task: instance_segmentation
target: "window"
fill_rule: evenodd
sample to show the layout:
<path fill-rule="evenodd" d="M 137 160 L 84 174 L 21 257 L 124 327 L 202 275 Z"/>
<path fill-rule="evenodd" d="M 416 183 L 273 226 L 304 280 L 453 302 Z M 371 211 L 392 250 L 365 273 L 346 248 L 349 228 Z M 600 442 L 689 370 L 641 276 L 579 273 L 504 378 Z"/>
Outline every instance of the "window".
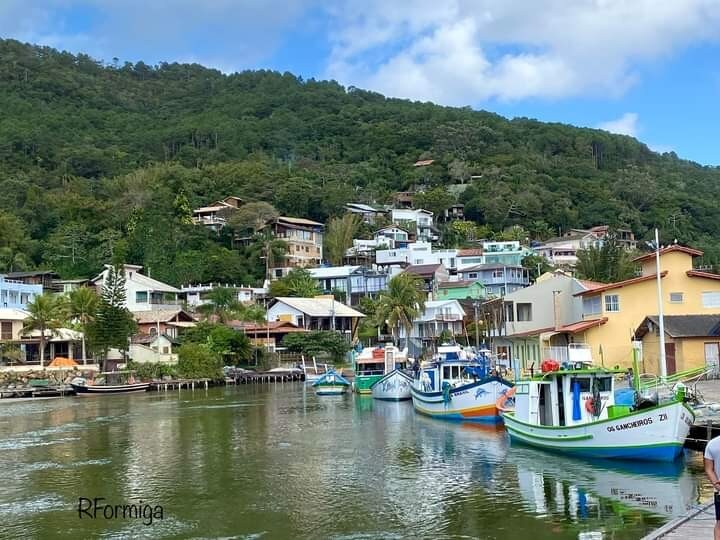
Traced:
<path fill-rule="evenodd" d="M 593 315 L 601 313 L 601 300 L 600 296 L 584 297 L 583 300 L 583 316 Z"/>
<path fill-rule="evenodd" d="M 683 293 L 681 292 L 671 292 L 670 295 L 670 303 L 683 303 Z"/>
<path fill-rule="evenodd" d="M 492 277 L 495 278 L 502 278 L 504 275 L 504 273 L 502 269 L 496 269 L 498 270 L 493 270 Z"/>
<path fill-rule="evenodd" d="M 619 295 L 605 295 L 605 312 L 619 312 Z"/>
<path fill-rule="evenodd" d="M 5 340 L 11 340 L 13 336 L 12 335 L 12 322 L 2 322 L 0 325 L 0 339 Z"/>
<path fill-rule="evenodd" d="M 136 295 L 135 300 L 136 303 L 147 303 L 148 301 L 148 295 L 147 291 L 136 291 Z"/>
<path fill-rule="evenodd" d="M 463 264 L 481 264 L 482 262 L 482 257 L 476 257 L 472 258 L 464 258 L 463 262 L 465 263 Z"/>
<path fill-rule="evenodd" d="M 516 307 L 517 311 L 517 322 L 528 322 L 532 320 L 532 303 L 518 303 Z"/>
<path fill-rule="evenodd" d="M 505 303 L 506 315 L 506 321 L 510 322 L 514 322 L 514 316 L 513 303 L 511 302 L 507 302 Z"/>
<path fill-rule="evenodd" d="M 571 379 L 570 389 L 574 388 L 575 383 L 578 383 L 580 392 L 590 392 L 591 390 L 590 379 L 585 377 L 577 378 L 579 377 L 575 377 Z"/>
<path fill-rule="evenodd" d="M 423 259 L 415 259 L 414 264 L 418 265 L 423 264 Z"/>
<path fill-rule="evenodd" d="M 704 308 L 720 308 L 720 292 L 711 291 L 713 292 L 702 292 L 701 295 L 702 300 L 702 304 Z"/>
<path fill-rule="evenodd" d="M 478 274 L 475 272 L 473 273 L 469 273 L 468 275 L 468 279 L 476 279 L 478 278 Z"/>

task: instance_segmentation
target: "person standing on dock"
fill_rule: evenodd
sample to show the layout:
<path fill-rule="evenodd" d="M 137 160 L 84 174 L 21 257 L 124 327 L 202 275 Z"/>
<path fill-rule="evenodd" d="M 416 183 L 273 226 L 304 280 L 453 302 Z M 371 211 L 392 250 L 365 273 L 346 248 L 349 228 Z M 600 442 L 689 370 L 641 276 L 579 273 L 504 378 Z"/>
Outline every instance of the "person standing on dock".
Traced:
<path fill-rule="evenodd" d="M 714 501 L 716 520 L 714 531 L 714 540 L 720 540 L 720 435 L 710 440 L 706 447 L 704 455 L 704 468 L 707 476 L 714 488 Z"/>

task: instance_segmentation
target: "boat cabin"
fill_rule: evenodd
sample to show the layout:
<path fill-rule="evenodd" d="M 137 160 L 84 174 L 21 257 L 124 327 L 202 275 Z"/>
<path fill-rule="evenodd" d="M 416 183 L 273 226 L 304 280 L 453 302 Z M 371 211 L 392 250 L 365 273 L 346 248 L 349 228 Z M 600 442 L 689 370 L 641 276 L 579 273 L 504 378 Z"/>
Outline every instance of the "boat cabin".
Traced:
<path fill-rule="evenodd" d="M 615 416 L 614 391 L 614 372 L 602 369 L 581 369 L 552 371 L 525 381 L 520 381 L 516 384 L 515 403 L 515 419 L 529 424 L 553 427 L 571 426 L 593 422 Z"/>
<path fill-rule="evenodd" d="M 420 370 L 415 374 L 415 378 L 419 379 L 420 389 L 426 392 L 438 392 L 442 390 L 443 384 L 447 382 L 452 388 L 472 383 L 489 375 L 490 371 L 490 359 L 485 355 L 474 356 L 457 345 L 443 345 L 438 347 L 438 353 L 433 361 L 423 363 Z"/>
<path fill-rule="evenodd" d="M 385 347 L 365 348 L 355 359 L 355 373 L 360 376 L 383 375 L 391 372 L 395 369 L 407 369 L 408 365 L 408 357 L 406 351 L 402 351 L 395 347 L 390 345 Z"/>

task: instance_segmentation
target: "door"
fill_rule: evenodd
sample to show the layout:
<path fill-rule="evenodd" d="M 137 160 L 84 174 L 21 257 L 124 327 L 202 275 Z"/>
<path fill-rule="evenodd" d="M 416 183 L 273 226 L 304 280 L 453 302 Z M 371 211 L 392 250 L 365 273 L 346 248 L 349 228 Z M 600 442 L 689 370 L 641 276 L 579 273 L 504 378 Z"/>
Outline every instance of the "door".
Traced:
<path fill-rule="evenodd" d="M 718 366 L 720 363 L 720 343 L 715 342 L 713 343 L 704 343 L 705 359 L 705 363 L 707 368 L 712 368 L 714 373 L 718 373 Z"/>
<path fill-rule="evenodd" d="M 666 365 L 666 371 L 668 375 L 676 373 L 675 343 L 665 343 Z"/>

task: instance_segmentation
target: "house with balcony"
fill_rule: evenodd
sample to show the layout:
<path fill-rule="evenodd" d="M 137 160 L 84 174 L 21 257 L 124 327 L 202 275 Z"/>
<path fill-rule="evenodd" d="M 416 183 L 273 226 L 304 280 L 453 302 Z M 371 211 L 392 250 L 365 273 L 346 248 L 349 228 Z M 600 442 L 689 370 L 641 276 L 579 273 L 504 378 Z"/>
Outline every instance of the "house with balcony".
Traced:
<path fill-rule="evenodd" d="M 433 212 L 422 209 L 401 209 L 391 209 L 391 219 L 393 223 L 402 227 L 415 230 L 415 237 L 418 242 L 430 242 L 438 240 L 439 237 L 433 223 Z"/>
<path fill-rule="evenodd" d="M 245 285 L 239 285 L 223 283 L 208 283 L 206 284 L 194 284 L 181 286 L 180 290 L 182 295 L 185 299 L 187 305 L 193 309 L 209 302 L 209 294 L 215 289 L 222 288 L 232 289 L 236 300 L 244 304 L 253 303 L 266 297 L 268 293 L 268 287 L 253 287 Z"/>
<path fill-rule="evenodd" d="M 523 258 L 534 253 L 527 247 L 521 245 L 519 241 L 487 241 L 482 244 L 484 259 L 484 264 L 500 264 L 510 266 L 521 266 Z"/>
<path fill-rule="evenodd" d="M 180 308 L 174 309 L 159 309 L 148 311 L 143 311 L 135 312 L 134 316 L 138 326 L 138 334 L 149 335 L 164 335 L 172 339 L 178 339 L 184 330 L 196 326 L 196 320 L 191 314 Z"/>
<path fill-rule="evenodd" d="M 32 302 L 36 296 L 43 294 L 43 288 L 42 284 L 28 284 L 21 280 L 8 277 L 7 275 L 0 275 L 0 308 L 24 310 L 28 303 Z"/>
<path fill-rule="evenodd" d="M 145 311 L 168 310 L 177 310 L 183 303 L 180 297 L 182 293 L 180 289 L 151 278 L 141 273 L 143 266 L 126 264 L 122 266 L 125 279 L 125 292 L 126 296 L 125 307 L 133 313 Z M 110 271 L 111 265 L 105 265 L 105 269 L 91 281 L 100 294 Z"/>
<path fill-rule="evenodd" d="M 306 333 L 310 331 L 306 329 L 298 327 L 289 321 L 278 321 L 262 323 L 253 323 L 242 321 L 230 321 L 228 325 L 246 335 L 255 347 L 263 348 L 274 353 L 277 349 L 282 347 L 282 342 L 286 335 L 297 333 Z"/>
<path fill-rule="evenodd" d="M 447 282 L 449 277 L 449 273 L 442 263 L 433 264 L 413 265 L 407 267 L 403 272 L 417 276 L 424 282 L 423 289 L 428 296 L 429 301 L 436 297 L 438 287 L 440 283 Z"/>
<path fill-rule="evenodd" d="M 467 268 L 476 266 L 485 263 L 483 250 L 480 246 L 476 248 L 468 248 L 458 249 L 456 253 L 456 269 L 458 273 Z"/>
<path fill-rule="evenodd" d="M 399 331 L 399 337 L 408 347 L 410 356 L 419 358 L 424 354 L 429 357 L 438 345 L 438 340 L 444 332 L 453 336 L 463 336 L 465 312 L 458 300 L 430 300 L 425 302 L 425 307 L 423 312 L 413 323 L 412 329 L 409 334 L 402 326 Z"/>
<path fill-rule="evenodd" d="M 540 255 L 546 258 L 550 264 L 556 267 L 571 269 L 577 264 L 577 251 L 584 250 L 593 247 L 598 248 L 602 246 L 602 242 L 597 234 L 589 230 L 574 230 L 562 236 L 549 239 L 533 248 L 536 254 Z"/>
<path fill-rule="evenodd" d="M 244 204 L 244 200 L 239 197 L 229 196 L 221 200 L 216 201 L 207 206 L 193 210 L 193 223 L 205 226 L 216 232 L 220 230 L 226 223 L 229 214 Z"/>
<path fill-rule="evenodd" d="M 455 272 L 457 265 L 457 249 L 451 249 L 433 250 L 432 245 L 428 242 L 416 242 L 408 244 L 406 248 L 400 248 L 381 250 L 377 250 L 375 254 L 375 262 L 378 267 L 388 267 L 403 268 L 409 265 L 417 265 L 442 264 L 451 274 Z"/>
<path fill-rule="evenodd" d="M 12 272 L 5 273 L 4 277 L 12 282 L 25 284 L 26 285 L 41 285 L 43 293 L 52 293 L 57 292 L 61 289 L 56 285 L 56 281 L 60 278 L 56 272 L 48 270 L 36 270 L 34 271 Z"/>
<path fill-rule="evenodd" d="M 379 229 L 374 233 L 373 238 L 376 243 L 376 247 L 383 246 L 391 249 L 407 247 L 410 242 L 410 231 L 396 225 L 389 226 Z"/>
<path fill-rule="evenodd" d="M 360 320 L 366 315 L 328 296 L 321 296 L 312 298 L 282 297 L 275 298 L 268 309 L 266 317 L 268 322 L 289 322 L 297 327 L 312 331 L 320 330 L 329 331 L 335 331 L 342 334 L 350 341 L 354 341 L 357 336 L 357 332 Z"/>
<path fill-rule="evenodd" d="M 335 267 L 324 267 L 308 269 L 310 273 L 318 282 L 323 294 L 333 294 L 334 290 L 345 294 L 345 302 L 352 306 L 358 305 L 362 297 L 375 297 L 381 292 L 387 289 L 387 285 L 391 275 L 386 271 L 381 271 L 358 265 L 348 265 Z"/>
<path fill-rule="evenodd" d="M 272 279 L 284 277 L 294 268 L 308 268 L 321 266 L 323 255 L 323 237 L 324 225 L 308 219 L 280 216 L 267 222 L 264 229 L 270 232 L 274 238 L 282 240 L 287 244 L 286 253 L 283 261 L 272 265 L 269 269 Z"/>
<path fill-rule="evenodd" d="M 482 264 L 466 268 L 458 272 L 461 280 L 470 281 L 475 281 L 479 280 L 484 286 L 488 297 L 493 296 L 501 297 L 528 286 L 530 282 L 528 270 L 520 266 L 507 265 L 494 263 L 496 264 Z"/>

